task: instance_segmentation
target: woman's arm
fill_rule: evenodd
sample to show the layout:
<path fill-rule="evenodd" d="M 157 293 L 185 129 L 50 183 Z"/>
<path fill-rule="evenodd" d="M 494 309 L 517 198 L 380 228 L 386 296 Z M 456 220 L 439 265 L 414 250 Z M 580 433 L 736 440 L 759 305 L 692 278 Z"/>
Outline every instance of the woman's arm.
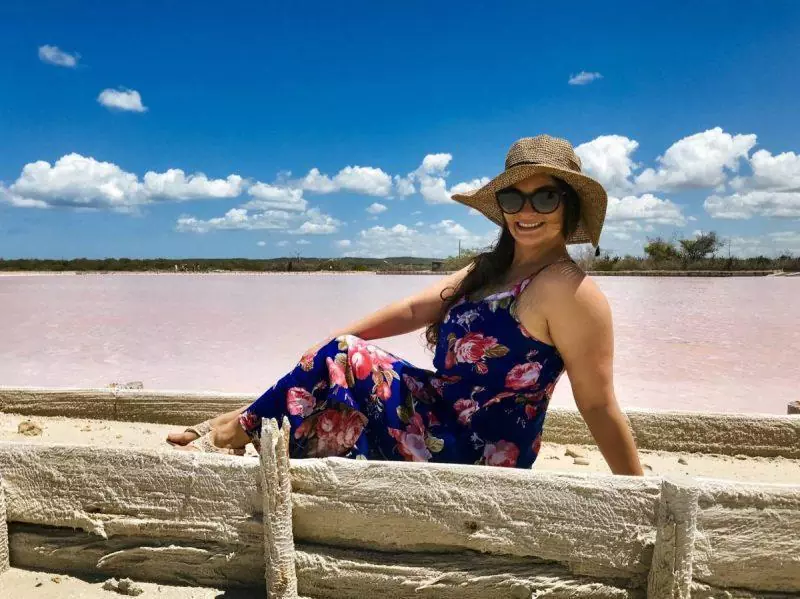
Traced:
<path fill-rule="evenodd" d="M 379 339 L 408 333 L 424 327 L 433 322 L 439 317 L 443 302 L 441 298 L 443 291 L 449 288 L 455 288 L 469 271 L 470 265 L 460 270 L 440 279 L 422 291 L 398 301 L 394 302 L 332 334 L 329 338 L 348 334 L 357 336 L 367 340 Z"/>
<path fill-rule="evenodd" d="M 532 318 L 534 309 L 546 318 L 550 336 L 564 360 L 575 400 L 579 410 L 612 472 L 616 474 L 643 475 L 634 439 L 616 399 L 613 384 L 613 328 L 610 308 L 604 295 L 591 279 L 580 273 L 552 272 L 542 273 L 541 281 L 537 280 L 536 305 L 525 301 L 519 311 L 519 316 L 524 326 L 526 316 Z"/>

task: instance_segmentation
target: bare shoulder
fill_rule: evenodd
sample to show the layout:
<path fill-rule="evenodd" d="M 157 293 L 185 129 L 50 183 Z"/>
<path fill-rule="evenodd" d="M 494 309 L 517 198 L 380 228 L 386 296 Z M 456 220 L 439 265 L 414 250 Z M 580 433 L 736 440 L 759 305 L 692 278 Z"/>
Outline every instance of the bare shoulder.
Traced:
<path fill-rule="evenodd" d="M 610 318 L 610 308 L 606 297 L 592 278 L 587 275 L 582 269 L 573 263 L 564 263 L 549 267 L 539 274 L 524 291 L 520 307 L 523 311 L 535 311 L 542 316 L 552 325 L 553 321 L 576 318 L 584 322 L 586 318 L 605 320 Z"/>

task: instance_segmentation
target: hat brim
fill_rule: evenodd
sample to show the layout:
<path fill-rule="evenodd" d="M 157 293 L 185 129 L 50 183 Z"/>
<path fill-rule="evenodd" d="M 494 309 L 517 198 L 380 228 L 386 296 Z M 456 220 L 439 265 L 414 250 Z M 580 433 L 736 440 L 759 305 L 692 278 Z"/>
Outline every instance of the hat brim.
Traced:
<path fill-rule="evenodd" d="M 598 247 L 607 208 L 607 193 L 601 184 L 590 177 L 574 171 L 555 166 L 543 164 L 523 164 L 509 168 L 478 189 L 466 193 L 453 195 L 451 199 L 475 209 L 500 226 L 504 224 L 503 214 L 496 202 L 495 193 L 535 174 L 547 174 L 563 180 L 573 188 L 580 199 L 581 215 L 577 228 L 567 240 L 568 244 L 590 243 Z"/>

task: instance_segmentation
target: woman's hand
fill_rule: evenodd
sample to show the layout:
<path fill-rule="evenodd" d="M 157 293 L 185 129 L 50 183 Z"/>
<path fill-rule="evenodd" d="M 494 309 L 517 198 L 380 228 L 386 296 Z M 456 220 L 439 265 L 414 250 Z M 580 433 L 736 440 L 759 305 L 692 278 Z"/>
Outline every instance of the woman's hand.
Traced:
<path fill-rule="evenodd" d="M 614 347 L 611 311 L 604 294 L 576 265 L 557 269 L 549 269 L 536 278 L 523 294 L 535 294 L 536 302 L 521 300 L 516 313 L 524 326 L 539 327 L 545 322 L 550 338 L 563 358 L 577 406 L 613 474 L 643 475 L 636 447 L 625 416 L 620 409 L 615 396 L 613 384 L 613 357 Z"/>

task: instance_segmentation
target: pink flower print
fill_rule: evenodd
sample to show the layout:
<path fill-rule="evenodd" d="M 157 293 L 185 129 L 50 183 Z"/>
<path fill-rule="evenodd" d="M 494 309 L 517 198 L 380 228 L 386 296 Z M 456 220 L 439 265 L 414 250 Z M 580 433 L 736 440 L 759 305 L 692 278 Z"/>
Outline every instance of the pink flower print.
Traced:
<path fill-rule="evenodd" d="M 348 356 L 354 376 L 360 380 L 366 379 L 371 374 L 373 366 L 372 358 L 365 345 L 359 344 L 350 347 Z"/>
<path fill-rule="evenodd" d="M 441 422 L 433 411 L 428 412 L 428 426 L 431 427 L 436 426 L 441 424 Z"/>
<path fill-rule="evenodd" d="M 512 467 L 516 466 L 520 451 L 516 444 L 509 441 L 501 440 L 494 444 L 487 443 L 484 448 L 484 458 L 487 466 Z"/>
<path fill-rule="evenodd" d="M 482 375 L 487 373 L 488 371 L 488 367 L 486 363 L 484 362 L 479 362 L 474 365 L 474 367 L 477 373 Z"/>
<path fill-rule="evenodd" d="M 456 411 L 459 423 L 465 426 L 468 426 L 474 413 L 478 410 L 479 406 L 478 402 L 472 399 L 459 399 L 454 404 L 454 410 Z"/>
<path fill-rule="evenodd" d="M 337 455 L 345 453 L 355 445 L 363 430 L 366 423 L 366 417 L 358 411 L 353 410 L 349 410 L 341 414 L 340 421 L 340 426 L 336 433 L 336 439 L 338 447 Z"/>
<path fill-rule="evenodd" d="M 330 382 L 334 385 L 337 385 L 343 387 L 347 387 L 346 376 L 343 368 L 331 358 L 329 356 L 326 361 L 328 369 Z"/>
<path fill-rule="evenodd" d="M 529 403 L 525 405 L 525 414 L 528 420 L 535 418 L 538 413 L 538 406 Z"/>
<path fill-rule="evenodd" d="M 261 421 L 261 418 L 252 412 L 245 411 L 240 415 L 239 420 L 240 424 L 245 431 L 252 435 L 253 434 L 260 435 L 261 429 L 260 425 Z"/>
<path fill-rule="evenodd" d="M 455 341 L 453 349 L 455 356 L 457 362 L 474 364 L 483 360 L 488 350 L 498 344 L 497 339 L 493 337 L 488 337 L 480 333 L 469 332 L 463 337 Z"/>
<path fill-rule="evenodd" d="M 389 384 L 384 382 L 376 386 L 375 393 L 377 397 L 384 401 L 388 400 L 391 396 L 391 388 Z"/>
<path fill-rule="evenodd" d="M 510 392 L 506 391 L 507 392 L 502 392 L 494 396 L 484 404 L 484 408 L 499 402 L 504 399 L 509 397 L 513 397 L 516 395 L 514 392 Z"/>
<path fill-rule="evenodd" d="M 530 387 L 537 383 L 542 367 L 541 363 L 535 362 L 527 362 L 529 363 L 519 364 L 513 367 L 508 373 L 506 377 L 505 384 L 507 388 L 518 390 Z"/>
<path fill-rule="evenodd" d="M 360 413 L 353 411 L 343 413 L 335 409 L 328 409 L 321 413 L 317 420 L 315 429 L 317 441 L 315 456 L 322 457 L 341 455 L 351 448 L 360 435 L 364 425 L 364 418 Z"/>
<path fill-rule="evenodd" d="M 424 392 L 424 385 L 421 381 L 416 378 L 409 375 L 403 374 L 403 380 L 406 386 L 413 397 L 425 397 L 426 395 Z"/>
<path fill-rule="evenodd" d="M 392 370 L 396 361 L 395 358 L 383 350 L 368 344 L 367 349 L 370 353 L 374 367 L 385 370 Z"/>
<path fill-rule="evenodd" d="M 425 431 L 421 416 L 415 412 L 405 431 L 389 428 L 388 432 L 397 442 L 397 446 L 400 453 L 407 461 L 427 462 L 432 456 L 426 445 L 424 435 Z"/>
<path fill-rule="evenodd" d="M 301 387 L 293 387 L 288 390 L 286 397 L 287 409 L 289 415 L 306 417 L 311 414 L 316 403 L 314 396 L 308 391 Z"/>

